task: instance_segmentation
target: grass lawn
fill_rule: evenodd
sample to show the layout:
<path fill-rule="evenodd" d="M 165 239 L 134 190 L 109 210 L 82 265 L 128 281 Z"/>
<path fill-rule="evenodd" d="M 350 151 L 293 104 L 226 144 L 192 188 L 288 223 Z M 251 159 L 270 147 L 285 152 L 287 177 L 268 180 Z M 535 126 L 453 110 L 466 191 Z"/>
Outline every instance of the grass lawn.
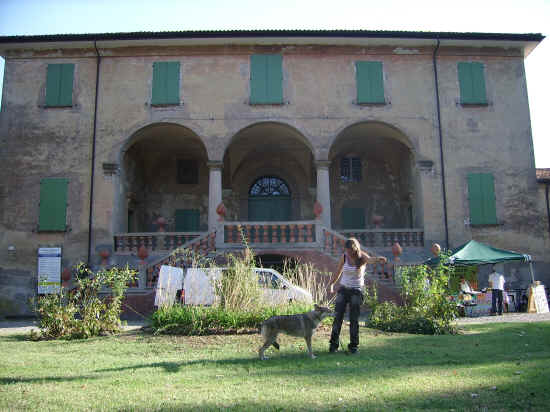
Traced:
<path fill-rule="evenodd" d="M 209 336 L 205 337 L 159 336 L 130 332 L 114 337 L 93 338 L 89 340 L 33 342 L 24 335 L 0 335 L 0 410 L 109 410 L 126 411 L 213 410 L 460 410 L 550 410 L 550 322 L 468 325 L 459 336 L 430 336 L 382 333 L 361 327 L 360 353 L 354 356 L 328 353 L 329 327 L 323 327 L 314 338 L 314 350 L 319 357 L 314 360 L 307 358 L 303 338 L 280 337 L 281 351 L 268 350 L 269 361 L 258 361 L 259 335 Z M 344 326 L 342 335 L 344 345 L 348 342 L 349 330 Z"/>

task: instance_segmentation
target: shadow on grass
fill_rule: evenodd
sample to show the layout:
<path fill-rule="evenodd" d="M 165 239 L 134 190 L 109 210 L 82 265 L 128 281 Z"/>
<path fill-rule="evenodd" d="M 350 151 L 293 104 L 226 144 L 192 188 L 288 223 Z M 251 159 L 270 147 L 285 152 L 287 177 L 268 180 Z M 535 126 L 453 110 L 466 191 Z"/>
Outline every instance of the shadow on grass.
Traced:
<path fill-rule="evenodd" d="M 203 400 L 196 402 L 181 400 L 174 401 L 167 404 L 125 407 L 117 410 L 125 412 L 147 412 L 152 410 L 160 412 L 201 410 L 248 411 L 308 411 L 312 410 L 319 411 L 372 411 L 395 410 L 423 410 L 428 411 L 451 410 L 491 410 L 514 411 L 523 410 L 546 411 L 548 405 L 544 394 L 532 392 L 525 392 L 513 397 L 517 390 L 513 384 L 499 386 L 496 390 L 489 388 L 476 388 L 475 393 L 471 390 L 449 391 L 440 391 L 436 388 L 427 388 L 421 393 L 412 392 L 405 394 L 393 391 L 384 394 L 368 392 L 360 394 L 354 399 L 349 399 L 336 395 L 316 392 L 314 399 L 298 397 L 279 397 L 275 399 L 271 398 L 268 402 L 238 399 Z"/>
<path fill-rule="evenodd" d="M 318 341 L 314 348 L 317 358 L 313 360 L 308 357 L 304 343 L 299 339 L 294 343 L 282 345 L 280 353 L 270 348 L 268 354 L 275 355 L 270 359 L 262 361 L 256 357 L 248 357 L 216 359 L 201 358 L 185 361 L 156 362 L 139 364 L 129 366 L 100 369 L 93 372 L 115 372 L 153 368 L 161 368 L 168 373 L 177 373 L 186 368 L 212 365 L 222 367 L 255 369 L 259 374 L 269 370 L 271 375 L 284 374 L 289 376 L 320 375 L 326 374 L 337 375 L 355 374 L 367 378 L 373 377 L 371 371 L 379 372 L 384 369 L 426 367 L 433 368 L 489 365 L 502 362 L 521 362 L 540 358 L 542 361 L 550 359 L 550 349 L 547 344 L 550 340 L 550 323 L 542 324 L 507 324 L 487 326 L 483 325 L 473 325 L 468 328 L 471 333 L 460 335 L 443 335 L 437 336 L 398 334 L 383 334 L 384 344 L 378 344 L 375 333 L 362 331 L 362 338 L 359 355 L 350 355 L 346 352 L 328 353 L 328 342 L 325 350 L 320 350 Z M 550 381 L 550 367 L 544 376 Z M 199 348 L 196 356 L 203 356 Z"/>
<path fill-rule="evenodd" d="M 69 376 L 71 377 L 63 376 L 56 376 L 34 377 L 0 377 L 0 385 L 13 385 L 23 383 L 48 383 L 55 382 L 59 383 L 64 382 L 78 381 L 84 379 L 90 380 L 94 379 L 98 379 L 98 376 L 81 376 Z"/>
<path fill-rule="evenodd" d="M 7 342 L 22 342 L 27 341 L 32 342 L 32 340 L 30 337 L 30 333 L 26 332 L 22 333 L 14 334 L 3 335 L 0 335 L 0 342 L 4 341 Z"/>

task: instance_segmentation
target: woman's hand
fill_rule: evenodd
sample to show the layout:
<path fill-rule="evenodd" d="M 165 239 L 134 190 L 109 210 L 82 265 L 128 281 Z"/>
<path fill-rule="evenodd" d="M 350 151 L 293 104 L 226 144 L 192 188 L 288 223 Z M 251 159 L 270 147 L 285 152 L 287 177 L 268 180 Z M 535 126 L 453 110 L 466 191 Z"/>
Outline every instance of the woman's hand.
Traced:
<path fill-rule="evenodd" d="M 382 264 L 386 264 L 387 262 L 387 258 L 383 256 L 379 256 L 378 258 L 378 262 Z"/>

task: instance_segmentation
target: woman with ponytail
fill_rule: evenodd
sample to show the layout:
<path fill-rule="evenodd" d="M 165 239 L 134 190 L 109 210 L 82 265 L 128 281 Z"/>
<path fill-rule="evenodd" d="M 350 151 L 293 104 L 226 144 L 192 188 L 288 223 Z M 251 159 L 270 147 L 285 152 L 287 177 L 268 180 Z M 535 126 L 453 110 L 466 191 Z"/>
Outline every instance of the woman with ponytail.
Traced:
<path fill-rule="evenodd" d="M 334 294 L 334 286 L 339 280 L 340 286 L 337 293 L 335 305 L 335 316 L 332 327 L 329 352 L 333 353 L 337 351 L 339 346 L 339 337 L 346 307 L 349 303 L 350 333 L 350 342 L 347 348 L 351 354 L 357 353 L 359 344 L 359 323 L 360 307 L 363 301 L 364 276 L 366 264 L 381 263 L 386 263 L 386 257 L 372 257 L 363 251 L 358 240 L 354 238 L 349 238 L 345 243 L 345 250 L 343 255 L 340 260 L 336 275 L 330 283 L 330 292 Z"/>

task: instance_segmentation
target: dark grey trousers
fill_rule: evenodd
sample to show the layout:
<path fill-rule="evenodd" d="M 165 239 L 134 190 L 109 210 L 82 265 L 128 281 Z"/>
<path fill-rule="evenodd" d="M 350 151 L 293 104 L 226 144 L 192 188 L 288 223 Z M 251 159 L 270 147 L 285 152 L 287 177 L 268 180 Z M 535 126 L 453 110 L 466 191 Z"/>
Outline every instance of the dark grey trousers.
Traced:
<path fill-rule="evenodd" d="M 356 350 L 359 344 L 359 323 L 360 307 L 363 301 L 363 295 L 361 290 L 342 287 L 339 288 L 335 304 L 335 316 L 332 327 L 332 331 L 330 341 L 330 349 L 337 349 L 339 345 L 339 337 L 343 320 L 347 305 L 349 304 L 350 330 L 350 343 L 347 349 Z"/>

